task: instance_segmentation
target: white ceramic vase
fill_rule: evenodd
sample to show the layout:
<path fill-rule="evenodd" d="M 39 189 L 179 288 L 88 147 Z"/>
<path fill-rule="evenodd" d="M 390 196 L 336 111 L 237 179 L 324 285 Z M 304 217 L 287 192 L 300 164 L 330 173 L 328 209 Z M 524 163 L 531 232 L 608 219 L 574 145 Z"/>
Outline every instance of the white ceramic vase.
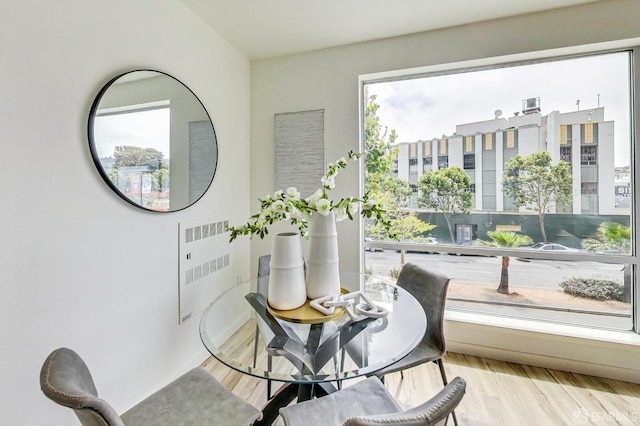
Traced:
<path fill-rule="evenodd" d="M 270 273 L 267 299 L 270 306 L 275 309 L 280 310 L 289 310 L 297 308 L 303 305 L 307 299 L 305 284 L 304 267 L 304 262 L 302 254 L 300 235 L 296 233 L 279 233 L 273 238 L 270 265 Z"/>
<path fill-rule="evenodd" d="M 339 262 L 337 232 L 334 212 L 332 211 L 326 217 L 316 212 L 311 216 L 308 229 L 309 235 L 309 255 L 306 261 L 307 266 L 306 289 L 308 298 L 313 300 L 322 297 L 339 294 L 340 290 Z"/>

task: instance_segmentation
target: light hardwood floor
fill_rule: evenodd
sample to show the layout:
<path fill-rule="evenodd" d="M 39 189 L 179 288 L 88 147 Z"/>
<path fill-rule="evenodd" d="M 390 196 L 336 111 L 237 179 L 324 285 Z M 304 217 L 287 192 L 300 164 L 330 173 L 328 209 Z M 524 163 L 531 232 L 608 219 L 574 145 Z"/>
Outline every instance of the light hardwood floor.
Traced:
<path fill-rule="evenodd" d="M 456 412 L 460 425 L 477 426 L 503 425 L 508 426 L 531 425 L 537 426 L 560 425 L 640 425 L 640 384 L 636 384 L 498 361 L 452 353 L 448 353 L 444 359 L 448 379 L 461 375 L 467 382 L 467 392 Z M 406 371 L 402 381 L 399 373 L 388 375 L 385 380 L 386 386 L 404 408 L 409 408 L 426 400 L 443 387 L 436 364 L 430 363 Z M 214 376 L 235 393 L 258 408 L 266 404 L 266 381 L 238 373 L 211 358 L 202 363 Z M 274 382 L 275 390 L 279 382 Z"/>

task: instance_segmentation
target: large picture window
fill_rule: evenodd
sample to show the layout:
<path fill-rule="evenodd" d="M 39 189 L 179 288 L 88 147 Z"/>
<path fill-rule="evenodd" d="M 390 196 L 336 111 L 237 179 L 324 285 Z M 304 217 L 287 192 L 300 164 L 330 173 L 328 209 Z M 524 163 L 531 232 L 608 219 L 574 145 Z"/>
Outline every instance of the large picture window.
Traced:
<path fill-rule="evenodd" d="M 443 272 L 452 278 L 447 308 L 624 330 L 633 329 L 635 259 L 633 179 L 632 133 L 632 51 L 617 51 L 575 57 L 417 75 L 363 83 L 364 102 L 377 104 L 376 115 L 363 122 L 363 126 L 376 125 L 394 131 L 396 138 L 385 145 L 396 171 L 387 187 L 375 185 L 376 197 L 388 203 L 387 210 L 401 231 L 401 241 L 393 241 L 365 223 L 366 248 L 383 241 L 384 250 L 365 250 L 365 265 L 370 273 L 393 276 L 408 261 Z M 408 206 L 403 197 L 388 196 L 417 170 L 412 149 L 425 141 L 433 141 L 437 152 L 437 169 L 423 161 L 410 183 L 416 190 Z M 372 176 L 365 172 L 365 190 Z M 366 140 L 363 147 L 380 146 Z M 420 151 L 423 160 L 432 157 Z"/>

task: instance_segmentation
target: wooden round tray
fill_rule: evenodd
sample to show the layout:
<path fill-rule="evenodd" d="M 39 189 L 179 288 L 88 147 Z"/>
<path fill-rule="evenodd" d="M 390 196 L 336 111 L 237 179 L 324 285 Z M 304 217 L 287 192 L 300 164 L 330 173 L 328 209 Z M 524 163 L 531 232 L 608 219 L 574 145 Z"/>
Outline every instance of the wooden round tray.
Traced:
<path fill-rule="evenodd" d="M 333 315 L 326 315 L 310 306 L 311 300 L 307 299 L 304 305 L 298 308 L 290 310 L 277 310 L 273 308 L 267 303 L 267 311 L 272 315 L 277 318 L 287 321 L 304 324 L 316 324 L 326 322 L 338 318 L 344 314 L 345 310 L 341 307 L 336 307 Z M 341 293 L 346 295 L 349 291 L 341 287 Z"/>

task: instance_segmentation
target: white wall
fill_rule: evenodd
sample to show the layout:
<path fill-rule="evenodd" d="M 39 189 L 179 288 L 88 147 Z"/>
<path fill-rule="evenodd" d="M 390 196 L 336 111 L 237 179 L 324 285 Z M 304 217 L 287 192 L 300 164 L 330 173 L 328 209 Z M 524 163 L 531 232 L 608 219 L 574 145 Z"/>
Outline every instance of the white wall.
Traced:
<path fill-rule="evenodd" d="M 359 76 L 393 71 L 492 58 L 598 43 L 612 42 L 640 36 L 637 18 L 640 14 L 640 3 L 635 0 L 610 0 L 570 8 L 389 39 L 253 62 L 251 68 L 251 211 L 258 209 L 256 199 L 274 190 L 273 147 L 273 115 L 278 112 L 325 109 L 325 140 L 328 162 L 343 155 L 350 149 L 359 150 Z M 548 333 L 515 332 L 505 337 L 504 328 L 492 326 L 489 322 L 473 327 L 475 339 L 489 342 L 487 346 L 475 352 L 509 360 L 554 366 L 588 372 L 591 364 L 595 372 L 640 382 L 640 353 L 637 336 L 625 340 L 624 351 L 619 346 L 589 341 L 589 351 L 584 354 L 580 365 L 572 362 L 570 356 L 576 343 L 557 339 Z M 359 270 L 361 261 L 359 229 L 356 224 L 345 221 L 339 224 L 340 263 L 343 269 Z M 449 349 L 472 353 L 477 345 L 468 343 L 465 317 L 447 322 Z M 354 194 L 359 187 L 358 175 L 354 169 L 339 176 L 337 184 L 343 195 Z M 252 244 L 252 259 L 269 250 L 268 241 L 255 240 Z M 519 348 L 529 345 L 540 348 L 535 358 Z"/>
<path fill-rule="evenodd" d="M 228 214 L 243 217 L 250 213 L 247 194 L 249 183 L 249 62 L 176 0 L 114 0 L 97 2 L 82 0 L 3 1 L 0 16 L 0 225 L 0 337 L 0 380 L 0 425 L 61 425 L 78 424 L 72 412 L 47 400 L 39 390 L 38 377 L 43 360 L 52 349 L 63 345 L 77 350 L 90 366 L 100 393 L 121 412 L 161 385 L 206 358 L 198 333 L 198 317 L 178 326 L 178 222 Z M 136 210 L 114 194 L 103 182 L 90 159 L 86 133 L 88 111 L 100 87 L 118 73 L 139 68 L 149 68 L 167 72 L 182 81 L 198 95 L 215 123 L 219 146 L 218 170 L 210 191 L 194 207 L 170 215 Z M 248 276 L 247 241 L 233 243 L 233 260 L 237 275 Z"/>

